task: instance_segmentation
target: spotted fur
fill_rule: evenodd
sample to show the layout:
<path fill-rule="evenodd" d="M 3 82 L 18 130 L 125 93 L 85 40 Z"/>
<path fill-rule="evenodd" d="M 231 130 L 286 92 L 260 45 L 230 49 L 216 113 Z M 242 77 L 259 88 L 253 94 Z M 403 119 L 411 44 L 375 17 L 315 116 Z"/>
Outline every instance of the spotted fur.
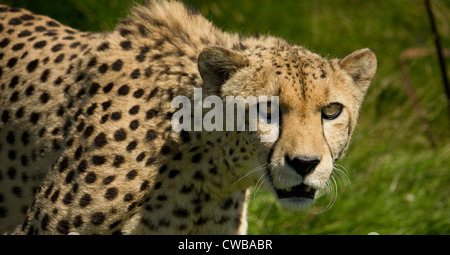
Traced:
<path fill-rule="evenodd" d="M 355 126 L 359 107 L 376 69 L 375 55 L 368 49 L 358 51 L 342 59 L 328 60 L 303 48 L 270 36 L 243 37 L 239 35 L 223 32 L 197 13 L 177 2 L 154 1 L 132 9 L 129 16 L 121 21 L 112 32 L 91 33 L 75 30 L 49 18 L 31 13 L 27 10 L 0 5 L 0 232 L 12 232 L 16 234 L 66 234 L 73 232 L 84 234 L 226 234 L 246 233 L 246 215 L 249 189 L 263 177 L 269 189 L 277 190 L 301 184 L 317 189 L 323 188 L 332 172 L 332 163 L 343 155 Z M 172 99 L 180 94 L 192 98 L 194 88 L 204 88 L 204 96 L 217 95 L 224 99 L 228 96 L 279 95 L 282 116 L 281 133 L 277 142 L 262 144 L 259 139 L 260 132 L 174 132 L 169 122 L 176 109 L 170 107 Z M 316 157 L 321 161 L 312 173 L 302 177 L 295 167 L 287 164 L 288 158 Z M 335 100 L 344 105 L 343 114 L 335 121 L 325 121 L 320 116 L 321 109 Z M 249 172 L 261 165 L 268 166 L 261 171 Z"/>

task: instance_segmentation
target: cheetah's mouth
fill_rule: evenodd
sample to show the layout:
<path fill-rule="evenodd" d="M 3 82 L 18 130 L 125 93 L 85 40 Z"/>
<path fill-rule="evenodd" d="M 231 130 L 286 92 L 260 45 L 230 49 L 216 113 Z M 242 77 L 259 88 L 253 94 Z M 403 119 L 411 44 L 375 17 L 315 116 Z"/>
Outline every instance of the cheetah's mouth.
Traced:
<path fill-rule="evenodd" d="M 284 189 L 275 189 L 277 195 L 279 199 L 290 198 L 301 198 L 314 199 L 315 194 L 316 190 L 302 183 L 293 187 Z"/>

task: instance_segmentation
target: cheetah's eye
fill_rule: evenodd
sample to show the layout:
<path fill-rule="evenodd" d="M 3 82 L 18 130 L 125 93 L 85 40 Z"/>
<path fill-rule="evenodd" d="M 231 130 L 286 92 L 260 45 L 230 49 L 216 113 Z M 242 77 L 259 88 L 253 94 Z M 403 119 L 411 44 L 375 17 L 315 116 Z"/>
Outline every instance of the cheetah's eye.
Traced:
<path fill-rule="evenodd" d="M 322 118 L 324 119 L 331 120 L 335 119 L 339 116 L 342 111 L 343 107 L 344 106 L 338 103 L 332 103 L 322 108 L 321 114 L 322 112 Z"/>

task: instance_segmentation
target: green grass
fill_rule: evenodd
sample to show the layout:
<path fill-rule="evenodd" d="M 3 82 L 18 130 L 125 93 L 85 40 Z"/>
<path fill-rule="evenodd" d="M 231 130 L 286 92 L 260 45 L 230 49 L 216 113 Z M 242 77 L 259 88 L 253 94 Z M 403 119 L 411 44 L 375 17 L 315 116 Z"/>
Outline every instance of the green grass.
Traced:
<path fill-rule="evenodd" d="M 245 34 L 266 33 L 282 37 L 328 57 L 342 57 L 359 48 L 369 47 L 376 52 L 379 63 L 377 74 L 361 111 L 360 119 L 349 150 L 345 158 L 339 163 L 347 169 L 351 184 L 339 186 L 338 197 L 333 206 L 325 212 L 318 214 L 331 200 L 326 197 L 320 198 L 315 207 L 303 212 L 293 212 L 279 206 L 272 195 L 260 190 L 249 204 L 249 234 L 366 234 L 373 232 L 384 234 L 450 234 L 450 116 L 446 108 L 446 99 L 436 56 L 421 57 L 408 62 L 410 74 L 437 145 L 434 149 L 430 147 L 417 116 L 407 95 L 398 62 L 402 51 L 410 47 L 435 48 L 423 1 L 416 0 L 376 1 L 358 0 L 352 1 L 314 0 L 306 1 L 288 0 L 238 1 L 220 0 L 216 1 L 188 0 L 189 4 L 196 7 L 209 19 L 223 29 Z M 28 1 L 0 0 L 9 4 L 30 8 L 36 12 L 48 15 L 69 25 L 84 30 L 101 31 L 113 28 L 119 17 L 124 16 L 132 1 L 111 0 L 93 1 L 86 0 L 54 1 Z M 444 47 L 450 48 L 450 1 L 434 0 L 433 5 Z"/>

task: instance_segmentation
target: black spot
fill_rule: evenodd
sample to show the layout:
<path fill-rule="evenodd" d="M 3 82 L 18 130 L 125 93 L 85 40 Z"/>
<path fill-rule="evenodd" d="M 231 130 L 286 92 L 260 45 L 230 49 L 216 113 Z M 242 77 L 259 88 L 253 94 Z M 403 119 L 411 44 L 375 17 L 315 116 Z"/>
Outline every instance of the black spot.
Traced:
<path fill-rule="evenodd" d="M 47 43 L 46 41 L 38 41 L 40 42 L 36 42 L 33 46 L 34 48 L 39 49 L 45 47 Z"/>
<path fill-rule="evenodd" d="M 24 43 L 19 43 L 15 44 L 12 48 L 13 51 L 17 51 L 22 49 L 25 45 Z"/>
<path fill-rule="evenodd" d="M 25 131 L 22 133 L 21 140 L 24 145 L 28 145 L 29 141 L 29 135 L 27 131 Z"/>
<path fill-rule="evenodd" d="M 139 78 L 140 74 L 141 74 L 139 69 L 135 69 L 130 75 L 130 76 L 132 79 L 136 79 Z"/>
<path fill-rule="evenodd" d="M 185 143 L 189 143 L 191 140 L 189 133 L 187 131 L 183 130 L 184 131 L 181 131 L 180 135 L 183 142 Z"/>
<path fill-rule="evenodd" d="M 91 223 L 93 223 L 95 225 L 99 225 L 103 223 L 105 219 L 105 215 L 103 213 L 99 212 L 95 212 L 92 216 L 91 219 Z"/>
<path fill-rule="evenodd" d="M 204 180 L 204 177 L 202 173 L 200 172 L 202 171 L 199 171 L 195 172 L 195 173 L 193 177 L 195 180 L 202 181 Z"/>
<path fill-rule="evenodd" d="M 92 161 L 94 165 L 102 165 L 106 162 L 106 158 L 103 156 L 95 155 L 92 157 Z"/>
<path fill-rule="evenodd" d="M 120 35 L 124 37 L 130 34 L 132 34 L 132 31 L 128 29 L 122 28 L 119 30 Z"/>
<path fill-rule="evenodd" d="M 81 198 L 79 202 L 79 204 L 81 207 L 85 207 L 90 204 L 91 200 L 91 195 L 89 194 L 84 194 Z"/>
<path fill-rule="evenodd" d="M 14 133 L 10 131 L 7 136 L 6 139 L 9 144 L 14 144 L 15 138 Z"/>
<path fill-rule="evenodd" d="M 18 34 L 19 39 L 20 38 L 30 36 L 32 33 L 30 31 L 26 30 L 23 31 Z"/>
<path fill-rule="evenodd" d="M 187 210 L 185 209 L 174 209 L 172 213 L 173 213 L 174 216 L 180 218 L 184 218 L 188 217 L 189 214 Z"/>
<path fill-rule="evenodd" d="M 27 21 L 35 19 L 35 17 L 31 15 L 27 14 L 23 14 L 25 15 L 20 16 L 21 19 L 25 21 Z"/>
<path fill-rule="evenodd" d="M 65 55 L 63 53 L 59 55 L 58 55 L 56 59 L 55 57 L 54 63 L 59 63 L 63 60 Z"/>
<path fill-rule="evenodd" d="M 132 46 L 131 41 L 127 40 L 128 41 L 124 41 L 120 42 L 120 46 L 121 46 L 123 50 L 130 50 Z"/>
<path fill-rule="evenodd" d="M 10 180 L 14 180 L 17 174 L 17 170 L 15 168 L 11 167 L 10 167 L 7 172 L 8 177 Z"/>
<path fill-rule="evenodd" d="M 100 46 L 98 46 L 97 50 L 100 51 L 104 51 L 108 49 L 109 49 L 109 43 L 107 42 L 102 43 Z"/>
<path fill-rule="evenodd" d="M 109 68 L 107 64 L 105 63 L 104 63 L 98 67 L 98 71 L 103 74 L 106 72 L 107 72 L 108 68 Z"/>
<path fill-rule="evenodd" d="M 92 95 L 96 94 L 98 90 L 100 87 L 101 86 L 97 83 L 93 83 L 90 88 L 89 90 L 89 94 Z"/>
<path fill-rule="evenodd" d="M 124 197 L 124 201 L 127 202 L 131 201 L 132 199 L 133 201 L 133 195 L 129 193 L 127 193 Z"/>
<path fill-rule="evenodd" d="M 41 229 L 45 231 L 48 230 L 47 227 L 49 223 L 50 220 L 48 214 L 45 214 L 42 219 L 41 222 Z"/>
<path fill-rule="evenodd" d="M 129 127 L 131 130 L 135 130 L 139 127 L 139 123 L 138 120 L 133 120 L 132 122 L 131 120 Z"/>
<path fill-rule="evenodd" d="M 51 27 L 59 27 L 60 25 L 54 21 L 47 21 L 46 24 Z"/>
<path fill-rule="evenodd" d="M 179 173 L 180 175 L 180 171 L 176 169 L 174 169 L 170 171 L 168 177 L 169 175 L 170 180 L 171 179 L 175 178 Z"/>
<path fill-rule="evenodd" d="M 73 197 L 71 193 L 69 192 L 64 196 L 63 200 L 62 200 L 65 205 L 68 205 L 72 203 Z"/>
<path fill-rule="evenodd" d="M 201 153 L 199 153 L 195 154 L 192 158 L 192 162 L 194 163 L 198 163 L 201 159 L 202 155 Z"/>
<path fill-rule="evenodd" d="M 32 95 L 34 90 L 34 86 L 32 85 L 31 85 L 25 90 L 25 94 L 28 96 L 31 96 Z"/>
<path fill-rule="evenodd" d="M 16 91 L 11 95 L 10 100 L 12 102 L 16 102 L 19 98 L 19 93 L 20 92 Z"/>
<path fill-rule="evenodd" d="M 144 74 L 147 78 L 151 76 L 153 73 L 151 65 L 150 67 L 148 67 L 144 70 Z"/>
<path fill-rule="evenodd" d="M 129 143 L 126 148 L 127 151 L 131 151 L 135 149 L 137 146 L 137 141 L 133 141 Z"/>
<path fill-rule="evenodd" d="M 79 82 L 83 80 L 85 77 L 86 76 L 82 73 L 79 75 L 78 75 L 75 81 L 75 82 Z M 79 97 L 84 94 L 84 88 L 83 88 L 79 91 L 83 91 L 83 93 L 78 93 L 77 97 Z"/>
<path fill-rule="evenodd" d="M 116 167 L 120 167 L 120 165 L 124 163 L 125 159 L 123 156 L 117 155 L 116 155 L 113 162 L 113 166 Z"/>
<path fill-rule="evenodd" d="M 138 113 L 139 111 L 139 105 L 137 105 L 133 106 L 133 107 L 129 109 L 129 113 L 130 115 L 134 115 Z"/>
<path fill-rule="evenodd" d="M 108 176 L 103 179 L 103 184 L 106 185 L 107 185 L 113 182 L 115 178 L 115 176 L 113 175 L 109 176 Z"/>
<path fill-rule="evenodd" d="M 110 83 L 108 83 L 104 88 L 103 86 L 103 91 L 105 94 L 111 91 L 111 90 L 114 85 L 111 81 Z"/>
<path fill-rule="evenodd" d="M 166 145 L 163 145 L 160 152 L 164 155 L 169 154 L 171 151 L 170 147 Z"/>
<path fill-rule="evenodd" d="M 20 119 L 21 118 L 24 116 L 24 107 L 19 108 L 16 112 L 16 115 L 15 113 L 16 118 Z"/>
<path fill-rule="evenodd" d="M 179 152 L 173 157 L 173 160 L 180 160 L 182 158 L 182 154 L 183 153 Z"/>
<path fill-rule="evenodd" d="M 46 28 L 43 26 L 36 26 L 35 29 L 36 32 L 41 32 L 46 31 Z"/>
<path fill-rule="evenodd" d="M 116 71 L 120 71 L 123 65 L 123 61 L 119 59 L 115 61 L 111 66 L 112 70 Z"/>
<path fill-rule="evenodd" d="M 84 223 L 82 219 L 81 215 L 77 215 L 74 219 L 73 224 L 74 227 L 79 227 Z"/>
<path fill-rule="evenodd" d="M 94 127 L 91 125 L 87 127 L 84 133 L 84 137 L 87 138 L 93 133 Z"/>
<path fill-rule="evenodd" d="M 139 62 L 141 62 L 145 61 L 146 56 L 144 54 L 140 54 L 135 57 L 135 59 Z"/>
<path fill-rule="evenodd" d="M 75 160 L 79 160 L 81 158 L 82 152 L 82 146 L 80 145 L 76 150 L 74 154 L 74 156 Z"/>
<path fill-rule="evenodd" d="M 167 200 L 167 196 L 163 195 L 159 195 L 155 198 L 159 201 L 163 201 Z"/>
<path fill-rule="evenodd" d="M 137 176 L 137 172 L 136 170 L 132 170 L 128 172 L 126 176 L 128 178 L 126 179 L 132 180 Z"/>
<path fill-rule="evenodd" d="M 91 172 L 90 172 L 86 175 L 85 180 L 85 182 L 89 184 L 90 184 L 95 182 L 97 177 L 95 173 Z"/>
<path fill-rule="evenodd" d="M 156 160 L 154 157 L 149 157 L 146 162 L 145 166 L 148 166 L 154 163 Z"/>
<path fill-rule="evenodd" d="M 121 113 L 119 112 L 113 112 L 111 115 L 111 119 L 114 120 L 120 120 L 121 118 Z"/>
<path fill-rule="evenodd" d="M 103 124 L 107 122 L 109 118 L 109 114 L 106 114 L 102 116 L 100 122 L 102 124 Z"/>
<path fill-rule="evenodd" d="M 42 104 L 43 104 L 47 103 L 50 97 L 50 95 L 48 93 L 44 92 L 43 92 L 40 97 L 40 100 Z"/>
<path fill-rule="evenodd" d="M 190 193 L 193 189 L 193 185 L 188 186 L 184 185 L 183 186 L 180 192 L 186 194 Z"/>
<path fill-rule="evenodd" d="M 117 141 L 122 141 L 126 139 L 127 135 L 126 131 L 124 129 L 121 129 L 117 130 L 114 134 L 114 139 Z"/>
<path fill-rule="evenodd" d="M 60 173 L 67 169 L 69 164 L 69 159 L 66 157 L 62 157 L 64 158 L 60 161 L 59 166 L 59 171 Z"/>
<path fill-rule="evenodd" d="M 105 133 L 103 133 L 103 132 L 99 134 L 95 137 L 94 142 L 95 145 L 100 148 L 106 145 L 107 143 L 107 141 Z"/>
<path fill-rule="evenodd" d="M 320 78 L 322 78 L 322 79 L 327 77 L 327 73 L 322 69 L 321 68 L 321 73 Z"/>
<path fill-rule="evenodd" d="M 5 123 L 9 120 L 10 116 L 9 115 L 9 111 L 5 110 L 2 112 L 2 114 L 1 118 L 4 123 Z"/>
<path fill-rule="evenodd" d="M 32 124 L 36 124 L 38 122 L 40 115 L 41 114 L 37 113 L 33 112 L 30 116 L 30 121 Z"/>
<path fill-rule="evenodd" d="M 10 61 L 7 62 L 7 66 L 10 68 L 14 67 L 16 64 L 18 60 L 18 59 L 14 57 L 8 60 Z"/>
<path fill-rule="evenodd" d="M 231 198 L 229 198 L 225 200 L 221 207 L 221 209 L 226 210 L 230 209 L 233 204 L 233 199 Z"/>
<path fill-rule="evenodd" d="M 97 59 L 96 57 L 92 57 L 87 64 L 87 67 L 92 67 L 96 65 L 97 63 Z"/>
<path fill-rule="evenodd" d="M 157 88 L 159 87 L 155 87 L 150 93 L 146 100 L 147 101 L 148 101 L 152 98 L 157 94 L 159 89 Z"/>
<path fill-rule="evenodd" d="M 145 180 L 141 185 L 140 187 L 140 191 L 143 191 L 148 188 L 149 184 L 149 182 Z"/>
<path fill-rule="evenodd" d="M 11 25 L 18 25 L 22 24 L 22 20 L 21 19 L 16 17 L 17 18 L 13 18 L 9 20 L 8 24 Z"/>
<path fill-rule="evenodd" d="M 144 95 L 144 90 L 140 89 L 136 90 L 133 94 L 133 97 L 138 98 L 142 97 L 143 93 Z"/>
<path fill-rule="evenodd" d="M 66 176 L 65 182 L 68 184 L 72 182 L 73 180 L 73 178 L 75 173 L 72 169 L 72 171 L 69 171 L 69 172 Z"/>
<path fill-rule="evenodd" d="M 82 44 L 79 42 L 74 42 L 72 43 L 68 46 L 72 49 L 73 49 L 79 46 L 80 45 Z"/>
<path fill-rule="evenodd" d="M 7 46 L 10 42 L 11 41 L 7 38 L 3 39 L 0 43 L 0 48 L 3 48 Z"/>
<path fill-rule="evenodd" d="M 125 85 L 121 86 L 118 90 L 118 94 L 124 96 L 128 94 L 129 92 L 129 87 L 128 85 Z"/>
<path fill-rule="evenodd" d="M 65 235 L 67 235 L 69 232 L 69 222 L 65 220 L 62 220 L 58 222 L 57 227 L 57 231 L 62 234 Z"/>
<path fill-rule="evenodd" d="M 56 202 L 59 196 L 60 192 L 60 190 L 56 190 L 51 197 L 50 200 L 54 203 Z"/>
<path fill-rule="evenodd" d="M 22 192 L 23 192 L 21 188 L 17 186 L 14 186 L 11 191 L 12 191 L 12 193 L 18 197 L 21 197 L 22 196 Z"/>
<path fill-rule="evenodd" d="M 156 116 L 158 112 L 154 109 L 150 109 L 152 110 L 148 110 L 146 113 L 146 117 L 147 119 L 151 119 L 155 117 Z"/>
<path fill-rule="evenodd" d="M 55 85 L 60 85 L 62 83 L 62 79 L 60 75 L 54 82 Z"/>
<path fill-rule="evenodd" d="M 40 78 L 41 82 L 45 83 L 47 81 L 50 71 L 49 69 L 45 69 Z"/>
<path fill-rule="evenodd" d="M 136 158 L 137 163 L 138 162 L 141 162 L 145 157 L 145 152 L 141 152 Z"/>
<path fill-rule="evenodd" d="M 102 107 L 103 111 L 106 111 L 111 105 L 111 101 L 107 101 L 103 103 L 102 102 Z"/>
<path fill-rule="evenodd" d="M 116 198 L 118 194 L 118 192 L 117 188 L 111 188 L 107 189 L 107 190 L 105 194 L 105 198 L 109 200 L 112 200 Z"/>

